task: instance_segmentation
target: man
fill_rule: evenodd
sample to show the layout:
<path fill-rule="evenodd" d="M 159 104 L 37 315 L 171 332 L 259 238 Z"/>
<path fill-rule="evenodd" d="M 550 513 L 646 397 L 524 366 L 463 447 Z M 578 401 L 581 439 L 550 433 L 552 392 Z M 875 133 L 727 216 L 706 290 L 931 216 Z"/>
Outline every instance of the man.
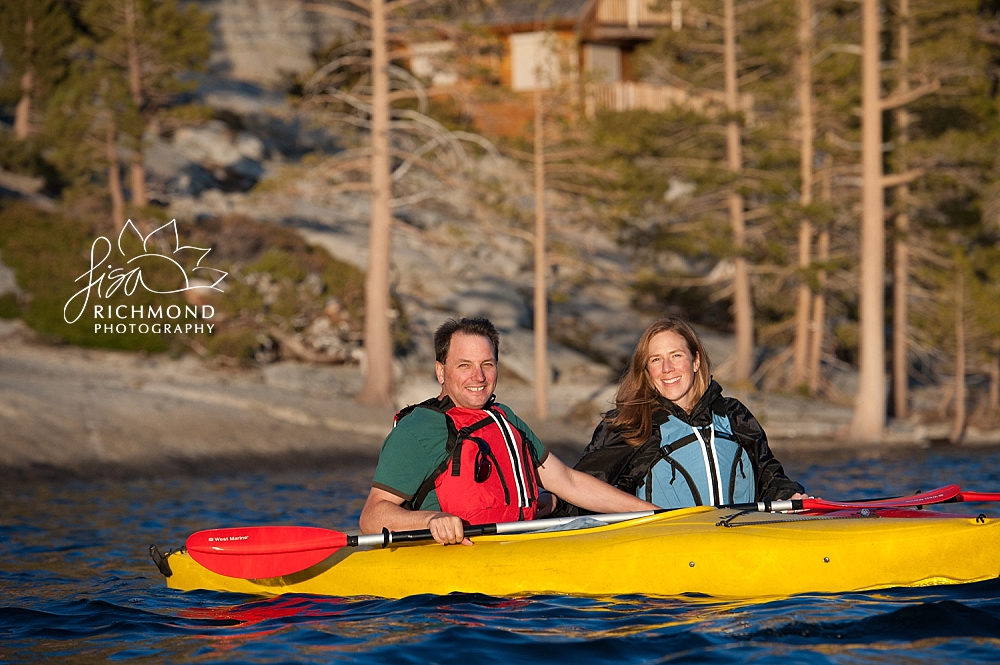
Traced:
<path fill-rule="evenodd" d="M 397 413 L 396 425 L 384 442 L 370 493 L 359 519 L 362 533 L 378 533 L 383 527 L 396 531 L 428 528 L 436 541 L 442 544 L 472 543 L 464 538 L 464 524 L 486 523 L 534 519 L 550 512 L 554 504 L 552 497 L 539 491 L 540 487 L 578 506 L 600 513 L 652 510 L 656 507 L 586 474 L 571 469 L 546 450 L 532 431 L 506 406 L 495 403 L 494 392 L 498 376 L 499 335 L 492 323 L 483 317 L 446 321 L 435 333 L 436 376 L 443 389 L 438 397 Z"/>

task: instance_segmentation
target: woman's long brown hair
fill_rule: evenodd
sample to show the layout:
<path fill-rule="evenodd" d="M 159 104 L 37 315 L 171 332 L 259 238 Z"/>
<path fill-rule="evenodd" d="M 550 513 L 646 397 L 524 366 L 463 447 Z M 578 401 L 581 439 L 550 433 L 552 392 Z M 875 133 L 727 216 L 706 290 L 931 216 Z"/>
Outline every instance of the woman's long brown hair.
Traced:
<path fill-rule="evenodd" d="M 662 332 L 673 332 L 685 339 L 693 360 L 700 359 L 700 365 L 695 374 L 692 389 L 696 396 L 695 401 L 701 397 L 707 389 L 711 378 L 710 361 L 698 336 L 687 322 L 677 317 L 667 317 L 653 322 L 643 333 L 638 342 L 628 367 L 623 377 L 616 395 L 617 411 L 612 418 L 604 417 L 610 426 L 621 433 L 628 445 L 637 446 L 648 440 L 652 432 L 652 416 L 659 394 L 652 382 L 646 367 L 648 360 L 650 342 L 654 336 Z"/>

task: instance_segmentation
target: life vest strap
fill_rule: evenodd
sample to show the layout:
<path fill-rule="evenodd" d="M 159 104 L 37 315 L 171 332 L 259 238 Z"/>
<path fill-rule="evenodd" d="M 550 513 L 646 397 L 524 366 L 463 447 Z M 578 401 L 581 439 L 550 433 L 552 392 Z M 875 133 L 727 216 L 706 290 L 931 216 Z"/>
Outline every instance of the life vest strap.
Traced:
<path fill-rule="evenodd" d="M 482 419 L 456 430 L 454 422 L 448 413 L 455 405 L 447 395 L 444 399 L 432 398 L 421 403 L 408 406 L 397 413 L 394 419 L 394 426 L 416 408 L 425 408 L 444 414 L 448 431 L 448 437 L 445 448 L 446 457 L 421 484 L 411 499 L 403 502 L 402 507 L 411 510 L 418 510 L 428 495 L 435 487 L 437 479 L 451 466 L 451 476 L 458 477 L 461 473 L 461 462 L 462 442 L 466 440 L 476 441 L 481 453 L 485 450 L 496 472 L 504 492 L 505 504 L 511 505 L 510 492 L 498 461 L 488 443 L 477 437 L 470 436 L 475 432 L 491 424 L 497 424 L 501 429 L 501 434 L 506 439 L 507 435 L 501 423 L 508 424 L 510 428 L 517 431 L 521 441 L 521 454 L 527 465 L 531 457 L 527 447 L 527 437 L 521 430 L 510 423 L 504 415 L 493 408 L 495 396 L 483 407 L 486 414 Z M 527 506 L 531 506 L 537 499 L 537 485 L 530 470 L 526 470 L 526 485 L 525 490 Z M 512 459 L 515 474 L 521 473 Z"/>

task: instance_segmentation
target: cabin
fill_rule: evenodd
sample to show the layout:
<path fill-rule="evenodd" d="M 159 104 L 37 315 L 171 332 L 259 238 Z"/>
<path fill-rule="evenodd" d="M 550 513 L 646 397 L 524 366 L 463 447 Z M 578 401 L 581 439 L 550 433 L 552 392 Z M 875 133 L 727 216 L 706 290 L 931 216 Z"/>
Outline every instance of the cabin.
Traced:
<path fill-rule="evenodd" d="M 665 111 L 671 108 L 684 107 L 703 113 L 713 114 L 725 108 L 724 96 L 720 90 L 692 92 L 679 87 L 635 80 L 633 61 L 636 48 L 653 40 L 659 30 L 679 31 L 684 28 L 685 0 L 504 0 L 476 21 L 502 40 L 502 53 L 486 66 L 495 70 L 497 83 L 517 94 L 549 89 L 566 82 L 580 84 L 579 93 L 586 115 L 591 116 L 599 110 L 624 111 L 632 110 Z M 505 101 L 476 102 L 476 124 L 489 133 L 518 134 L 530 120 L 531 106 L 516 97 Z M 434 45 L 415 45 L 411 70 L 435 84 L 461 84 L 452 73 L 434 68 L 426 54 L 446 52 L 447 46 L 441 43 Z M 741 94 L 741 107 L 751 114 L 752 98 Z"/>
<path fill-rule="evenodd" d="M 682 26 L 682 0 L 672 0 L 670 12 L 654 9 L 662 0 L 558 0 L 540 1 L 515 0 L 498 4 L 484 22 L 494 32 L 502 36 L 506 46 L 501 65 L 501 80 L 514 91 L 527 91 L 550 87 L 563 76 L 583 73 L 587 81 L 597 84 L 613 84 L 632 80 L 631 61 L 636 46 L 653 40 L 657 29 L 668 27 L 678 31 Z"/>

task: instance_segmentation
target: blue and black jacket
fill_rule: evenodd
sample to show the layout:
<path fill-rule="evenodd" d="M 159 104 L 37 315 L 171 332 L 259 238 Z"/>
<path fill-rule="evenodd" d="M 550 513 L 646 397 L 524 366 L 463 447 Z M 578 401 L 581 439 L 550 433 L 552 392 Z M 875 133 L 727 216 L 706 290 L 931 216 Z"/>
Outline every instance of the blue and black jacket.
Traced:
<path fill-rule="evenodd" d="M 739 400 L 722 396 L 722 387 L 713 380 L 705 393 L 689 413 L 662 397 L 653 412 L 653 430 L 649 440 L 638 446 L 629 446 L 620 433 L 612 429 L 606 420 L 602 420 L 575 468 L 664 508 L 674 508 L 698 505 L 720 505 L 787 498 L 805 489 L 785 475 L 781 465 L 769 448 L 765 434 L 757 420 Z"/>

